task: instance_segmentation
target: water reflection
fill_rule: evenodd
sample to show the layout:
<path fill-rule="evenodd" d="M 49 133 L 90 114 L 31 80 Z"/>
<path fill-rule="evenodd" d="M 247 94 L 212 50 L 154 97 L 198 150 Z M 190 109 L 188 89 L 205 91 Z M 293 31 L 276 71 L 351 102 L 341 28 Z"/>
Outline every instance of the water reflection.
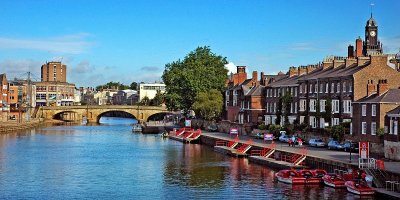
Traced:
<path fill-rule="evenodd" d="M 104 117 L 104 116 L 100 118 L 99 121 L 100 124 L 109 125 L 125 125 L 136 124 L 137 122 L 137 120 L 132 118 L 113 117 Z"/>
<path fill-rule="evenodd" d="M 0 199 L 133 199 L 251 199 L 354 199 L 358 197 L 341 190 L 336 190 L 325 187 L 292 186 L 274 181 L 274 171 L 265 167 L 249 163 L 247 159 L 237 159 L 214 152 L 212 148 L 194 144 L 183 144 L 179 142 L 167 139 L 163 139 L 157 135 L 136 134 L 131 132 L 131 125 L 104 125 L 82 126 L 63 125 L 39 128 L 23 132 L 4 135 L 0 135 Z"/>

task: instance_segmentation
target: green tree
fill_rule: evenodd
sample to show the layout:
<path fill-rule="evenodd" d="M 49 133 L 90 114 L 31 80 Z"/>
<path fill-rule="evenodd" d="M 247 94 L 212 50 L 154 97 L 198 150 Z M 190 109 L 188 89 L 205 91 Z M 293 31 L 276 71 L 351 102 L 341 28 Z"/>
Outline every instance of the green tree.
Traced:
<path fill-rule="evenodd" d="M 285 124 L 285 128 L 286 128 L 290 125 L 289 121 L 289 117 L 288 119 L 290 113 L 291 107 L 291 103 L 293 98 L 292 97 L 290 93 L 288 92 L 280 98 L 283 100 L 281 100 L 283 105 L 283 110 L 285 111 L 284 114 Z"/>
<path fill-rule="evenodd" d="M 138 83 L 136 82 L 132 82 L 130 85 L 130 89 L 134 90 L 138 90 Z"/>
<path fill-rule="evenodd" d="M 106 89 L 115 88 L 118 90 L 122 90 L 129 89 L 129 86 L 121 84 L 120 82 L 116 82 L 110 81 L 112 82 L 109 82 L 103 85 L 96 86 L 96 90 L 99 91 L 102 89 Z"/>
<path fill-rule="evenodd" d="M 332 126 L 331 129 L 331 137 L 336 140 L 341 141 L 343 140 L 344 136 L 344 127 L 340 125 L 334 125 L 336 126 Z"/>
<path fill-rule="evenodd" d="M 190 109 L 191 111 L 194 102 L 199 93 L 215 89 L 222 93 L 223 89 L 224 89 L 228 71 L 224 66 L 227 62 L 226 58 L 212 53 L 210 47 L 204 46 L 206 47 L 199 47 L 187 55 L 183 60 L 179 60 L 166 64 L 162 78 L 166 86 L 166 105 L 169 110 L 175 110 L 182 109 L 187 113 Z"/>
<path fill-rule="evenodd" d="M 162 92 L 158 90 L 154 98 L 152 99 L 150 104 L 153 106 L 160 106 L 164 101 L 164 95 L 165 94 L 161 93 Z"/>
<path fill-rule="evenodd" d="M 140 103 L 141 105 L 148 106 L 150 105 L 150 99 L 146 96 L 144 97 L 143 98 Z"/>
<path fill-rule="evenodd" d="M 219 117 L 222 111 L 223 107 L 223 97 L 221 92 L 216 89 L 214 89 L 207 91 L 203 92 L 199 92 L 193 105 L 193 109 L 195 112 L 198 117 L 208 120 L 214 120 Z"/>
<path fill-rule="evenodd" d="M 325 107 L 325 111 L 324 116 L 325 122 L 331 122 L 332 114 L 332 100 L 331 98 L 327 98 Z"/>
<path fill-rule="evenodd" d="M 279 125 L 281 124 L 281 120 L 283 104 L 283 99 L 282 97 L 278 99 L 276 114 L 275 124 Z M 280 92 L 281 96 L 283 95 Z"/>

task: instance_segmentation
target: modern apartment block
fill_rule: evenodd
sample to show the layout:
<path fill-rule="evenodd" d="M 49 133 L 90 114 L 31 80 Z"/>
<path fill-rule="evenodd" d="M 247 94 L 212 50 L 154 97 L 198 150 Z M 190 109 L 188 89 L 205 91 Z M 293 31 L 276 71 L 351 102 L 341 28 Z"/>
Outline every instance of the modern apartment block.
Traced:
<path fill-rule="evenodd" d="M 67 71 L 67 67 L 66 65 L 61 63 L 62 62 L 47 62 L 41 66 L 41 81 L 44 82 L 66 82 L 67 78 L 66 79 Z"/>
<path fill-rule="evenodd" d="M 156 95 L 158 91 L 162 93 L 165 93 L 165 84 L 161 83 L 140 83 L 139 86 L 139 101 L 143 101 L 142 100 L 144 97 L 148 97 L 149 99 L 153 99 Z"/>

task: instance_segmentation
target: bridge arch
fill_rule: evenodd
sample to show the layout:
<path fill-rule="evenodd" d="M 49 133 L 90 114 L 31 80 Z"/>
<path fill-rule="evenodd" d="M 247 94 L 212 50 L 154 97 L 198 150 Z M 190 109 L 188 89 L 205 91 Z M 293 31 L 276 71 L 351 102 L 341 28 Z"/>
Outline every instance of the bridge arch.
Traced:
<path fill-rule="evenodd" d="M 165 116 L 174 114 L 171 112 L 157 112 L 159 113 L 155 113 L 149 116 L 148 115 L 147 122 L 150 121 L 161 121 L 163 120 Z"/>
<path fill-rule="evenodd" d="M 97 117 L 96 122 L 99 123 L 101 117 L 116 117 L 129 118 L 138 120 L 136 116 L 130 112 L 122 110 L 109 110 L 98 114 Z"/>
<path fill-rule="evenodd" d="M 79 113 L 78 113 L 74 111 L 60 111 L 62 112 L 58 112 L 52 116 L 52 119 L 65 121 L 68 122 L 80 120 Z"/>

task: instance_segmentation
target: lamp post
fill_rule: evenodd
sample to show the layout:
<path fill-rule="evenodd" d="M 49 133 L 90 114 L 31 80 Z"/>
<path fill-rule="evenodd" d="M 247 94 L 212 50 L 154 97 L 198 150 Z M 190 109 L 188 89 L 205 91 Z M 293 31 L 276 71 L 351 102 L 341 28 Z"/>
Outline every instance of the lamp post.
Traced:
<path fill-rule="evenodd" d="M 349 156 L 349 163 L 353 162 L 352 161 L 352 141 L 350 141 L 350 145 Z"/>

